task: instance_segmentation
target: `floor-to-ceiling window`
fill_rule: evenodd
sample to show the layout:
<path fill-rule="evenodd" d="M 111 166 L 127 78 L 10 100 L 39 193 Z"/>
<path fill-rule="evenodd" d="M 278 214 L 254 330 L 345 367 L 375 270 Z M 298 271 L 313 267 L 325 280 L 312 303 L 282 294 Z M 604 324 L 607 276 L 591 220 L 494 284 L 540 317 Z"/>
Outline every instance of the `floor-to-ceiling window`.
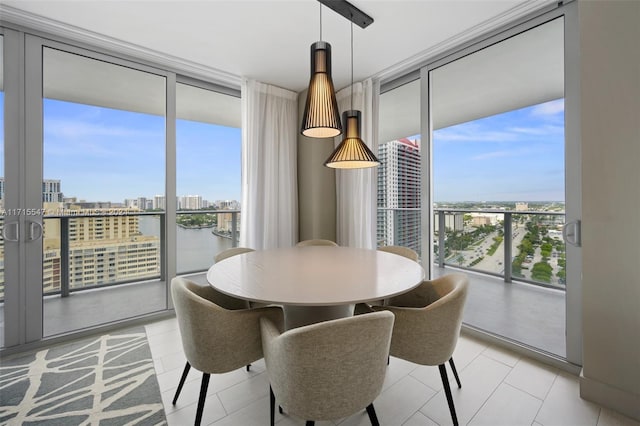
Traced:
<path fill-rule="evenodd" d="M 429 73 L 431 101 L 432 182 L 435 222 L 444 225 L 433 238 L 437 253 L 435 261 L 440 268 L 450 266 L 501 277 L 517 286 L 524 282 L 552 288 L 548 290 L 538 289 L 529 297 L 494 300 L 493 304 L 508 304 L 515 318 L 498 322 L 489 308 L 469 310 L 465 320 L 469 324 L 562 357 L 566 357 L 565 336 L 565 303 L 566 261 L 563 231 L 565 211 L 564 65 L 563 18 L 557 18 L 494 43 L 489 43 L 476 51 L 433 68 Z M 539 339 L 531 339 L 530 326 L 546 329 Z M 518 323 L 525 317 L 533 324 Z"/>
<path fill-rule="evenodd" d="M 4 234 L 4 185 L 5 181 L 4 176 L 4 77 L 4 37 L 0 34 L 0 213 L 0 227 Z M 4 253 L 4 237 L 0 239 L 0 305 L 2 308 L 0 311 L 0 348 L 4 346 L 4 317 L 5 285 L 4 262 L 5 258 Z"/>
<path fill-rule="evenodd" d="M 4 108 L 1 123 L 7 127 L 0 141 L 2 157 L 0 187 L 1 207 L 12 214 L 2 216 L 3 237 L 0 246 L 0 292 L 0 343 L 11 350 L 45 339 L 60 339 L 82 330 L 111 325 L 170 309 L 168 286 L 173 275 L 208 268 L 218 250 L 236 244 L 240 218 L 240 94 L 238 88 L 227 88 L 200 81 L 147 63 L 136 62 L 84 45 L 75 45 L 3 28 L 0 37 L 4 52 L 11 56 L 10 67 L 4 61 L 0 78 L 0 104 Z M 221 243 L 212 249 L 190 248 L 192 237 L 181 233 L 194 231 Z M 185 215 L 181 224 L 180 206 L 190 210 L 216 209 L 210 223 L 197 223 L 201 215 Z M 12 282 L 4 288 L 4 277 Z"/>
<path fill-rule="evenodd" d="M 572 272 L 570 260 L 577 250 L 568 217 L 579 217 L 579 203 L 572 202 L 572 194 L 579 192 L 579 164 L 567 152 L 575 152 L 576 138 L 566 138 L 565 106 L 565 19 L 562 11 L 554 11 L 437 58 L 415 73 L 385 84 L 380 99 L 380 166 L 378 192 L 378 245 L 395 244 L 421 248 L 421 260 L 434 277 L 457 270 L 470 274 L 472 285 L 465 313 L 465 325 L 579 364 L 579 326 L 573 321 L 579 314 L 575 308 L 565 312 L 570 304 L 566 289 L 571 288 L 574 301 L 579 274 Z M 422 214 L 414 222 L 397 213 L 418 205 Z M 412 195 L 413 169 L 421 172 L 419 195 Z M 402 240 L 402 233 L 412 235 L 410 243 Z"/>
<path fill-rule="evenodd" d="M 237 245 L 240 226 L 241 157 L 240 100 L 238 94 L 221 92 L 219 88 L 203 88 L 192 84 L 178 83 L 176 89 L 176 144 L 177 226 L 176 230 L 177 246 L 177 273 L 204 271 L 212 264 L 214 255 L 223 250 Z"/>
<path fill-rule="evenodd" d="M 166 309 L 166 291 L 161 276 L 161 254 L 160 215 L 143 214 L 152 210 L 151 200 L 155 194 L 165 194 L 165 80 L 163 76 L 48 47 L 42 47 L 43 98 L 42 102 L 43 134 L 42 205 L 44 215 L 42 264 L 44 335 L 48 336 Z M 86 292 L 90 289 L 121 286 L 119 298 L 112 298 L 114 293 Z M 76 313 L 73 320 L 62 320 L 70 310 Z M 123 309 L 134 299 L 135 309 Z M 144 287 L 128 283 L 146 281 Z"/>

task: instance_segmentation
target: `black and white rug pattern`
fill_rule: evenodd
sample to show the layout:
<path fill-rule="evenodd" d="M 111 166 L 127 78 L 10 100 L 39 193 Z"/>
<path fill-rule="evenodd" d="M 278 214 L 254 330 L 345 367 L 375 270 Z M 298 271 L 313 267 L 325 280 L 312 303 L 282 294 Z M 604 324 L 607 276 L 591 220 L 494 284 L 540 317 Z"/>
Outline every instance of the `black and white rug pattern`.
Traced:
<path fill-rule="evenodd" d="M 154 367 L 144 328 L 140 328 L 126 330 L 53 347 L 28 355 L 0 361 L 0 425 L 167 425 Z"/>

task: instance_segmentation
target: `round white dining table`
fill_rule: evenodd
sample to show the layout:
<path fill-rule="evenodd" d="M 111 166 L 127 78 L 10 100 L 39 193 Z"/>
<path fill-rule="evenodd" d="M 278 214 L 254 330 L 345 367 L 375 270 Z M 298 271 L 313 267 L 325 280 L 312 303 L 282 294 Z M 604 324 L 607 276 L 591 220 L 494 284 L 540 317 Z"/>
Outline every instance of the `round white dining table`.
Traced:
<path fill-rule="evenodd" d="M 408 291 L 419 285 L 425 277 L 424 269 L 416 262 L 401 256 L 383 251 L 345 247 L 321 246 L 307 246 L 253 251 L 230 257 L 211 266 L 207 274 L 207 280 L 214 288 L 228 295 L 254 302 L 283 305 L 286 329 L 326 320 L 353 315 L 354 304 L 388 298 Z"/>

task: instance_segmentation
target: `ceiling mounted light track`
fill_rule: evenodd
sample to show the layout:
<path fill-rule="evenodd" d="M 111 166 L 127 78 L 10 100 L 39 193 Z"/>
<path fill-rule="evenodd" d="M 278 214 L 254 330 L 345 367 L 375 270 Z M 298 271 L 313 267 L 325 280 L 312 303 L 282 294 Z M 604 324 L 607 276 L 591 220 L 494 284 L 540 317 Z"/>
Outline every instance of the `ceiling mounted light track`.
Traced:
<path fill-rule="evenodd" d="M 364 29 L 374 22 L 373 18 L 368 15 L 347 1 L 345 0 L 317 0 L 322 4 L 330 8 L 350 21 Z"/>

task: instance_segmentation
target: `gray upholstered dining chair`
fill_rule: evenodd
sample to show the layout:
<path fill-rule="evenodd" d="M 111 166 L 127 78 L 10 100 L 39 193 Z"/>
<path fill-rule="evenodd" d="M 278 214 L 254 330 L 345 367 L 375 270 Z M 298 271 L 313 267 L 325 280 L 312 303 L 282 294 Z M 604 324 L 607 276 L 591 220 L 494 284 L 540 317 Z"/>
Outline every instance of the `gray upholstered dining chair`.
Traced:
<path fill-rule="evenodd" d="M 438 366 L 454 426 L 458 424 L 455 408 L 445 366 L 445 362 L 449 361 L 459 388 L 461 384 L 452 357 L 459 335 L 462 321 L 463 311 L 468 289 L 468 279 L 466 275 L 458 273 L 452 273 L 430 281 L 425 281 L 417 288 L 404 294 L 391 298 L 387 306 L 371 306 L 374 311 L 389 311 L 395 314 L 395 320 L 390 351 L 391 355 L 417 364 Z"/>
<path fill-rule="evenodd" d="M 338 244 L 333 241 L 325 239 L 308 239 L 310 240 L 305 240 L 301 241 L 296 244 L 297 247 L 312 246 L 338 246 Z"/>
<path fill-rule="evenodd" d="M 366 408 L 373 426 L 379 425 L 373 405 L 373 401 L 381 391 L 387 367 L 387 358 L 394 318 L 390 312 L 378 312 L 365 315 L 326 321 L 281 332 L 282 328 L 266 317 L 261 320 L 261 326 L 265 361 L 270 382 L 271 404 L 271 425 L 274 424 L 275 400 L 286 413 L 306 420 L 306 425 L 313 425 L 315 421 L 343 418 Z"/>
<path fill-rule="evenodd" d="M 245 302 L 218 292 L 210 286 L 202 286 L 181 277 L 177 277 L 171 280 L 171 291 L 183 347 L 187 361 L 172 403 L 175 405 L 191 367 L 203 372 L 195 422 L 198 426 L 201 421 L 210 375 L 229 372 L 249 364 L 263 357 L 259 321 L 263 316 L 278 324 L 283 322 L 282 309 L 275 307 L 268 307 L 248 310 Z"/>
<path fill-rule="evenodd" d="M 214 262 L 217 263 L 227 258 L 237 255 L 249 252 L 255 251 L 254 249 L 245 247 L 234 247 L 222 251 L 218 253 L 214 256 Z"/>
<path fill-rule="evenodd" d="M 377 250 L 390 253 L 396 254 L 417 262 L 419 262 L 419 256 L 417 252 L 410 248 L 402 246 L 392 245 L 385 246 L 380 246 Z M 389 302 L 385 300 L 377 300 L 375 301 L 371 301 L 367 303 L 359 303 L 355 305 L 354 312 L 357 315 L 372 312 L 370 305 L 385 305 Z"/>
<path fill-rule="evenodd" d="M 386 246 L 382 246 L 377 249 L 381 251 L 397 254 L 407 258 L 416 262 L 419 262 L 419 257 L 418 253 L 414 250 L 410 248 L 402 246 L 392 245 L 388 245 Z"/>

